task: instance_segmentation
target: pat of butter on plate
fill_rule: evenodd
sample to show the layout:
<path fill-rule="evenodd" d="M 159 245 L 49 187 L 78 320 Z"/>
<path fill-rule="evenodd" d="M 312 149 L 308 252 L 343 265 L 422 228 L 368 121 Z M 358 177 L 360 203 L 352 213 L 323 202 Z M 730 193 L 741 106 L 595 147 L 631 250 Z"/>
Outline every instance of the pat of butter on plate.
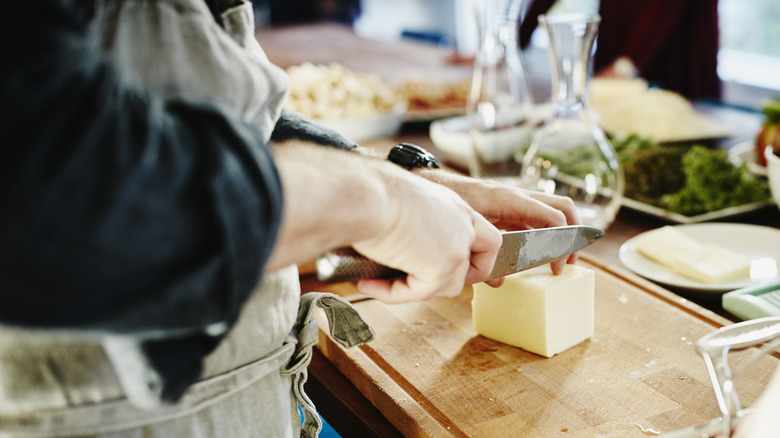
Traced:
<path fill-rule="evenodd" d="M 669 268 L 673 268 L 674 257 L 682 252 L 702 247 L 701 243 L 681 232 L 671 226 L 664 226 L 660 228 L 646 232 L 636 240 L 636 248 L 639 253 L 652 260 L 660 264 Z"/>
<path fill-rule="evenodd" d="M 751 261 L 745 257 L 731 250 L 715 244 L 700 242 L 690 237 L 671 226 L 666 226 L 644 233 L 636 242 L 636 248 L 639 253 L 681 275 L 699 282 L 710 284 L 723 283 L 750 276 Z"/>
<path fill-rule="evenodd" d="M 681 253 L 674 258 L 673 271 L 680 274 L 704 283 L 722 283 L 749 276 L 751 265 L 750 260 L 740 254 L 714 244 L 707 244 Z"/>
<path fill-rule="evenodd" d="M 594 329 L 594 290 L 595 276 L 592 270 L 574 265 L 566 265 L 562 274 L 553 275 L 548 264 L 504 277 L 504 284 L 496 289 L 482 283 L 475 284 L 472 305 L 472 317 L 474 329 L 483 336 L 547 357 L 560 353 L 592 337 Z"/>

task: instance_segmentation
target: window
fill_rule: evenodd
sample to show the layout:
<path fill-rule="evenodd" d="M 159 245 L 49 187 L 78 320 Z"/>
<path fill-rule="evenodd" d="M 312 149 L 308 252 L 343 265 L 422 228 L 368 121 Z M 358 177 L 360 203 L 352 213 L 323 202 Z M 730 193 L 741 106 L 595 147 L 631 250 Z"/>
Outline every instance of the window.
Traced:
<path fill-rule="evenodd" d="M 760 107 L 762 101 L 769 97 L 780 95 L 780 3 L 776 0 L 719 0 L 719 14 L 721 37 L 721 46 L 718 62 L 718 73 L 724 84 L 723 100 L 728 103 L 755 108 Z"/>

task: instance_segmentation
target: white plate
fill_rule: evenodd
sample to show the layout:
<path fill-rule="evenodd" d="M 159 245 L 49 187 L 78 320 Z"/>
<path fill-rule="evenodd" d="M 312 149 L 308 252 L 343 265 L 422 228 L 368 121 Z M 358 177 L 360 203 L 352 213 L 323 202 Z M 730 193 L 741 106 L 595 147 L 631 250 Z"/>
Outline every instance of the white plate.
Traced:
<path fill-rule="evenodd" d="M 471 153 L 471 145 L 468 130 L 469 129 L 467 116 L 454 117 L 437 120 L 431 123 L 429 131 L 431 139 L 439 152 L 439 158 L 443 161 L 463 169 L 467 169 L 469 157 Z M 548 102 L 534 105 L 534 123 L 540 123 L 551 115 L 552 107 Z"/>
<path fill-rule="evenodd" d="M 755 174 L 764 176 L 767 175 L 766 167 L 759 165 L 756 160 L 755 143 L 754 141 L 744 141 L 733 146 L 728 150 L 729 158 L 737 165 L 741 165 L 742 163 L 746 163 L 749 170 Z"/>
<path fill-rule="evenodd" d="M 751 260 L 751 277 L 726 283 L 709 284 L 699 282 L 677 274 L 666 267 L 647 258 L 638 252 L 635 245 L 636 240 L 641 234 L 626 241 L 619 250 L 619 259 L 631 271 L 650 280 L 670 286 L 702 292 L 721 293 L 745 287 L 756 282 L 773 280 L 780 278 L 778 271 L 780 264 L 780 230 L 765 226 L 731 223 L 706 223 L 698 224 L 675 225 L 675 228 L 702 243 L 713 243 L 741 254 Z"/>
<path fill-rule="evenodd" d="M 397 132 L 402 124 L 406 108 L 406 104 L 398 104 L 393 108 L 392 112 L 363 118 L 345 119 L 315 119 L 321 124 L 335 131 L 356 142 L 385 137 L 393 137 Z"/>
<path fill-rule="evenodd" d="M 439 152 L 439 158 L 445 162 L 467 170 L 471 146 L 468 133 L 468 124 L 466 116 L 455 117 L 438 120 L 431 123 L 429 130 L 430 137 Z"/>
<path fill-rule="evenodd" d="M 407 110 L 404 117 L 404 122 L 432 122 L 444 118 L 460 116 L 465 114 L 465 107 L 446 107 L 444 108 L 440 108 L 425 110 Z"/>

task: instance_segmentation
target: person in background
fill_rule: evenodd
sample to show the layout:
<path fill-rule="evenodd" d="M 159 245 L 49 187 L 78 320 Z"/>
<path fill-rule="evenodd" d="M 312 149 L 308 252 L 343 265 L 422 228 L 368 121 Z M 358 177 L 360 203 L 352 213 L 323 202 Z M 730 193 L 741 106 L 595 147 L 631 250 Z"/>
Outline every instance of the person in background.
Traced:
<path fill-rule="evenodd" d="M 594 59 L 594 74 L 601 77 L 630 75 L 635 72 L 652 85 L 676 92 L 692 100 L 704 99 L 717 100 L 721 97 L 721 83 L 717 73 L 717 58 L 719 45 L 718 7 L 717 0 L 641 0 L 635 1 L 613 0 L 601 0 L 598 7 L 601 20 Z M 526 48 L 538 23 L 538 16 L 547 12 L 556 0 L 531 0 L 525 16 L 520 26 L 519 36 L 521 47 Z"/>
<path fill-rule="evenodd" d="M 147 437 L 275 437 L 316 436 L 319 426 L 303 387 L 316 333 L 311 312 L 316 305 L 328 312 L 332 335 L 346 347 L 369 341 L 374 335 L 350 305 L 334 296 L 300 293 L 295 265 L 336 247 L 351 246 L 368 257 L 408 273 L 394 280 L 363 280 L 356 285 L 365 294 L 390 303 L 458 295 L 464 284 L 482 280 L 490 271 L 501 239 L 497 228 L 522 229 L 580 223 L 570 199 L 521 191 L 439 170 L 402 168 L 386 160 L 355 152 L 356 144 L 281 108 L 289 86 L 283 71 L 269 62 L 254 38 L 250 3 L 227 0 L 106 1 L 94 3 L 75 0 L 30 0 L 4 4 L 0 22 L 0 44 L 6 60 L 0 71 L 0 198 L 5 208 L 0 220 L 0 432 L 5 435 Z M 302 406 L 306 419 L 302 425 L 296 407 Z M 558 273 L 565 260 L 551 266 Z"/>
<path fill-rule="evenodd" d="M 780 419 L 778 419 L 777 410 L 780 405 L 780 368 L 778 368 L 761 395 L 751 408 L 752 412 L 743 418 L 733 434 L 734 438 L 771 438 L 777 436 L 780 425 Z"/>
<path fill-rule="evenodd" d="M 258 6 L 267 8 L 269 24 L 274 25 L 283 25 L 322 21 L 326 21 L 347 24 L 352 24 L 360 13 L 360 0 L 255 0 Z"/>

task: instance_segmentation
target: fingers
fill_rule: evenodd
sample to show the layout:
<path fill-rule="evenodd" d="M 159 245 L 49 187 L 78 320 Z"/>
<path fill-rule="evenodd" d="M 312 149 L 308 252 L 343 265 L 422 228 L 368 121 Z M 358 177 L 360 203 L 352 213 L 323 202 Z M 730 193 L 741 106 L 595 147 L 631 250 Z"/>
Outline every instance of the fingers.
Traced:
<path fill-rule="evenodd" d="M 471 178 L 443 171 L 428 171 L 420 174 L 424 177 L 450 188 L 456 192 L 476 211 L 485 217 L 498 228 L 508 230 L 521 230 L 531 228 L 543 228 L 568 225 L 582 224 L 573 201 L 567 197 L 536 192 L 505 184 L 501 184 L 491 181 Z"/>
<path fill-rule="evenodd" d="M 453 297 L 458 295 L 465 284 L 463 280 L 469 267 L 469 261 L 466 257 L 460 264 L 445 275 L 435 279 L 428 279 L 412 274 L 406 276 L 388 280 L 374 279 L 364 279 L 357 282 L 356 286 L 361 293 L 389 304 L 396 304 L 423 300 L 435 297 Z"/>
<path fill-rule="evenodd" d="M 452 297 L 460 293 L 464 285 L 480 281 L 491 273 L 502 241 L 501 233 L 481 215 L 472 211 L 474 235 L 470 248 L 470 256 L 455 260 L 453 267 L 440 270 L 445 275 L 428 277 L 418 274 L 412 273 L 403 278 L 388 280 L 367 279 L 357 282 L 358 291 L 387 303 L 400 303 L 440 296 Z M 495 279 L 490 283 L 499 286 L 504 279 Z"/>
<path fill-rule="evenodd" d="M 495 288 L 500 287 L 504 282 L 504 277 L 500 277 L 500 278 L 495 279 L 485 282 L 485 284 Z"/>
<path fill-rule="evenodd" d="M 360 292 L 368 296 L 389 304 L 394 304 L 415 301 L 420 299 L 406 284 L 406 277 L 392 280 L 364 279 L 357 282 L 356 286 Z"/>
<path fill-rule="evenodd" d="M 521 230 L 535 228 L 544 228 L 582 224 L 573 201 L 567 197 L 527 191 L 514 187 L 507 186 L 502 188 L 494 188 L 491 194 L 497 191 L 501 194 L 500 201 L 492 202 L 486 207 L 491 209 L 495 206 L 504 206 L 500 211 L 490 210 L 484 213 L 493 219 L 493 223 L 498 227 L 508 230 Z M 551 263 L 551 270 L 556 276 L 562 272 L 565 264 L 575 264 L 578 258 L 577 252 L 568 257 Z M 496 199 L 493 194 L 491 200 Z M 491 281 L 487 284 L 493 285 Z"/>
<path fill-rule="evenodd" d="M 492 272 L 498 252 L 502 242 L 501 234 L 496 227 L 491 224 L 482 216 L 473 212 L 475 237 L 471 247 L 471 255 L 470 266 L 466 275 L 465 282 L 469 284 L 483 280 Z"/>
<path fill-rule="evenodd" d="M 576 260 L 576 253 L 571 256 L 566 258 L 562 258 L 557 260 L 550 263 L 551 270 L 554 275 L 558 275 L 563 272 L 565 264 L 573 264 Z M 499 277 L 501 278 L 491 280 L 484 283 L 490 286 L 496 288 L 501 286 L 504 282 L 504 277 Z M 573 256 L 573 260 L 575 261 L 571 261 Z"/>
<path fill-rule="evenodd" d="M 550 264 L 552 272 L 556 275 L 560 274 L 563 270 L 564 269 L 564 265 L 568 262 L 568 258 L 563 258 L 553 262 Z"/>
<path fill-rule="evenodd" d="M 425 299 L 440 296 L 452 297 L 460 293 L 464 285 L 480 281 L 490 274 L 502 241 L 501 233 L 483 217 L 472 210 L 466 204 L 461 204 L 472 220 L 463 222 L 464 228 L 458 228 L 453 232 L 458 235 L 458 239 L 451 238 L 447 240 L 460 240 L 467 246 L 465 251 L 454 248 L 449 252 L 440 254 L 435 258 L 429 258 L 409 264 L 409 268 L 404 270 L 409 273 L 406 277 L 389 280 L 362 280 L 357 283 L 358 291 L 387 303 L 399 303 Z M 407 260 L 412 261 L 416 254 L 410 254 Z"/>
<path fill-rule="evenodd" d="M 551 195 L 538 192 L 527 192 L 528 196 L 564 214 L 565 223 L 561 225 L 578 225 L 582 223 L 574 203 L 570 198 L 556 195 Z"/>
<path fill-rule="evenodd" d="M 530 194 L 536 199 L 561 211 L 566 216 L 566 224 L 571 225 L 577 225 L 582 224 L 575 206 L 573 202 L 570 198 L 539 193 Z M 566 259 L 553 262 L 551 266 L 553 273 L 557 275 L 562 272 L 564 264 L 575 264 L 578 258 L 578 253 L 573 253 Z"/>
<path fill-rule="evenodd" d="M 569 225 L 577 225 L 582 223 L 574 203 L 569 197 L 545 194 L 540 192 L 530 191 L 507 185 L 502 185 L 473 179 L 468 182 L 461 179 L 451 184 L 461 194 L 465 194 L 464 198 L 479 212 L 489 219 L 496 227 L 507 230 L 522 230 L 534 228 L 545 228 Z M 579 257 L 574 253 L 567 258 L 551 263 L 551 269 L 556 275 L 562 272 L 565 263 L 574 264 Z"/>
<path fill-rule="evenodd" d="M 356 285 L 362 293 L 389 303 L 397 303 L 425 299 L 436 296 L 456 296 L 465 284 L 481 281 L 492 271 L 501 240 L 498 228 L 513 230 L 554 227 L 581 223 L 573 201 L 566 197 L 533 192 L 514 187 L 441 172 L 424 172 L 419 175 L 454 191 L 448 194 L 440 191 L 435 197 L 420 196 L 417 203 L 411 202 L 412 198 L 429 190 L 421 186 L 404 199 L 418 207 L 403 210 L 416 212 L 404 220 L 400 239 L 387 238 L 383 241 L 363 244 L 363 249 L 377 256 L 392 256 L 379 261 L 409 273 L 406 277 L 392 280 L 362 280 Z M 567 263 L 574 263 L 578 257 L 574 254 L 551 263 L 553 274 L 559 274 Z M 492 287 L 503 284 L 503 278 L 488 281 Z M 419 228 L 414 239 L 404 233 Z M 464 212 L 471 218 L 470 222 L 464 222 Z M 468 246 L 468 252 L 461 253 L 464 244 Z M 430 220 L 425 220 L 427 214 Z"/>

